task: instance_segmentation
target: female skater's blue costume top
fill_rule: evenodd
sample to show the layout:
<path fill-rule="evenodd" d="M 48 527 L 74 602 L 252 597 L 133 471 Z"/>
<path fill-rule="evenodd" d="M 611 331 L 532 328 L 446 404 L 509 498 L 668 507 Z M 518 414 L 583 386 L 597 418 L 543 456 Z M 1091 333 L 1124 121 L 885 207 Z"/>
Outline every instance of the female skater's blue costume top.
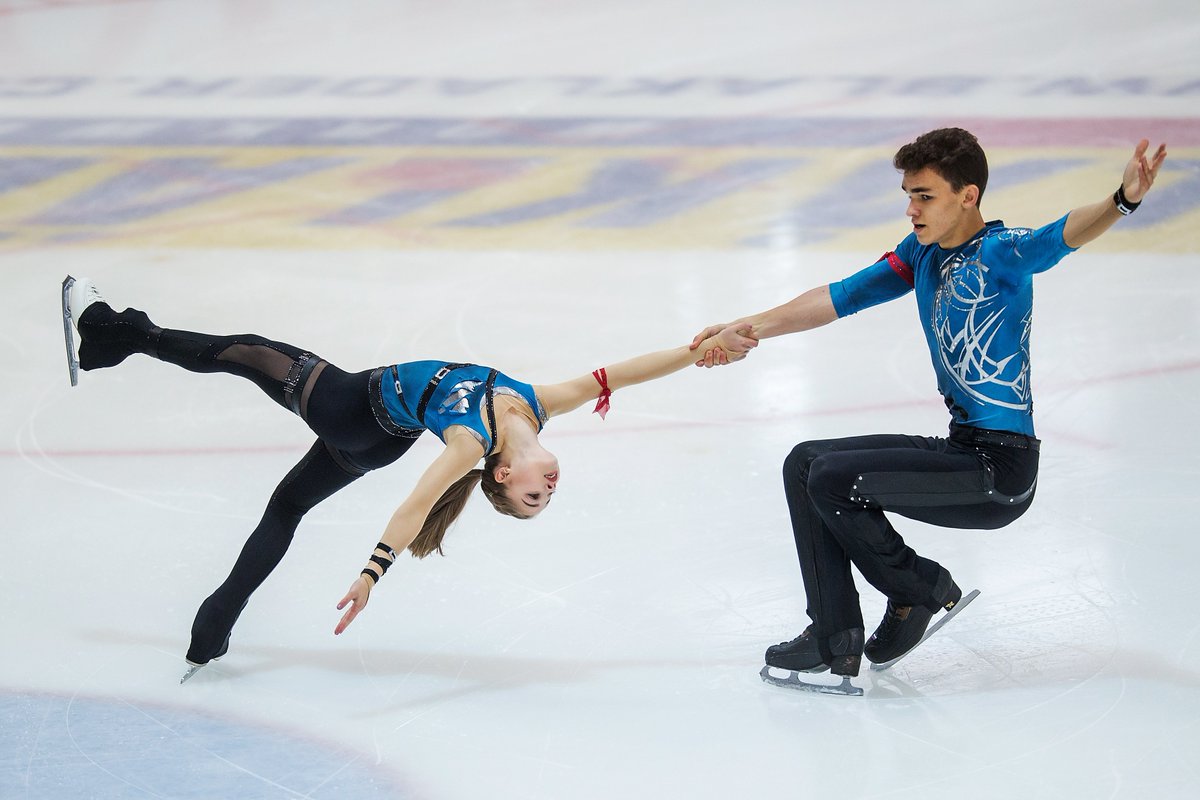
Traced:
<path fill-rule="evenodd" d="M 426 360 L 398 364 L 382 369 L 377 390 L 388 419 L 379 421 L 387 428 L 400 435 L 416 436 L 423 430 L 429 430 L 444 442 L 444 431 L 451 426 L 462 426 L 471 432 L 484 448 L 485 454 L 490 454 L 493 444 L 485 416 L 479 411 L 486 408 L 488 383 L 491 376 L 493 392 L 519 397 L 529 406 L 537 420 L 539 433 L 547 417 L 531 385 L 517 381 L 486 366 Z"/>
<path fill-rule="evenodd" d="M 913 233 L 873 265 L 831 286 L 831 299 L 840 318 L 915 290 L 918 310 L 940 389 L 955 423 L 1033 436 L 1029 341 L 1032 321 L 1032 275 L 1048 270 L 1072 250 L 1062 238 L 1066 216 L 1040 229 L 1007 228 L 999 221 L 988 222 L 978 234 L 961 246 L 948 250 L 935 245 L 921 245 Z"/>

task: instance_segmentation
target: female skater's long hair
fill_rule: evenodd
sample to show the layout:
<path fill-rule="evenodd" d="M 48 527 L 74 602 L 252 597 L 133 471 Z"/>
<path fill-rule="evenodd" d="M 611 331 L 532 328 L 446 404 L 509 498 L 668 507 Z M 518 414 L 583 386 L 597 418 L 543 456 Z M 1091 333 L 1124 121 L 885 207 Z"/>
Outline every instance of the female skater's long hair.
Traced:
<path fill-rule="evenodd" d="M 407 548 L 414 557 L 423 558 L 435 551 L 443 556 L 442 542 L 447 531 L 463 510 L 475 486 L 481 483 L 484 494 L 498 512 L 518 518 L 528 518 L 528 514 L 522 513 L 510 500 L 503 491 L 503 485 L 496 481 L 494 476 L 495 470 L 500 464 L 499 454 L 492 453 L 484 461 L 482 469 L 473 469 L 450 486 L 432 508 L 416 538 Z"/>

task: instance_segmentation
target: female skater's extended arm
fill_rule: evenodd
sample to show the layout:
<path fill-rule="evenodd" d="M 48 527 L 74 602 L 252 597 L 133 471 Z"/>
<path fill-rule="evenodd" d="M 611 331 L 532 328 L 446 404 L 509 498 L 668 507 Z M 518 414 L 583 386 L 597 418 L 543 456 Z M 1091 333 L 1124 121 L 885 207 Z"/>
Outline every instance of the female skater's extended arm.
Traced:
<path fill-rule="evenodd" d="M 385 529 L 375 553 L 389 562 L 399 553 L 403 552 L 416 538 L 435 504 L 452 484 L 472 469 L 482 456 L 482 447 L 477 441 L 459 430 L 452 428 L 447 433 L 446 447 L 424 472 L 409 495 L 394 512 Z M 373 581 L 361 573 L 337 606 L 338 610 L 350 605 L 335 629 L 335 635 L 344 631 L 367 604 Z M 382 574 L 383 566 L 373 561 L 366 565 L 372 572 Z M 379 555 L 390 550 L 390 556 Z"/>
<path fill-rule="evenodd" d="M 695 362 L 697 356 L 687 344 L 678 347 L 654 352 L 626 360 L 603 368 L 603 375 L 607 388 L 613 390 L 653 380 L 681 370 Z M 535 390 L 548 416 L 554 416 L 571 411 L 588 402 L 596 399 L 602 385 L 596 375 L 590 373 L 566 382 L 535 386 Z M 711 334 L 701 345 L 708 351 L 724 351 L 728 362 L 740 360 L 757 344 L 756 340 L 739 333 L 739 326 L 731 326 Z"/>

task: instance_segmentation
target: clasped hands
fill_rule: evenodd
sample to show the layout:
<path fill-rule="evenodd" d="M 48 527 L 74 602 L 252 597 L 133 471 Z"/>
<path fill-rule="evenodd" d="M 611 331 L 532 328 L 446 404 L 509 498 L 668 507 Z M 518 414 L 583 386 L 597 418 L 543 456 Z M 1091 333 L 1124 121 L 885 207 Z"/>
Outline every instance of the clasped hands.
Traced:
<path fill-rule="evenodd" d="M 751 325 L 743 322 L 735 322 L 709 326 L 695 336 L 688 348 L 695 352 L 711 338 L 715 337 L 716 341 L 710 343 L 695 363 L 695 366 L 709 368 L 729 364 L 744 359 L 752 349 L 758 345 L 758 340 L 754 337 Z"/>

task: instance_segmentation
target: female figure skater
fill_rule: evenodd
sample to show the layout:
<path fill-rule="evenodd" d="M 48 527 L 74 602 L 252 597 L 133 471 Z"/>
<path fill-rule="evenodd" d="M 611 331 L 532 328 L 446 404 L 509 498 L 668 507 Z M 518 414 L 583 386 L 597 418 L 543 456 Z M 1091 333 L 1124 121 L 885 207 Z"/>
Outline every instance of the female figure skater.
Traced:
<path fill-rule="evenodd" d="M 498 512 L 530 519 L 547 507 L 559 481 L 558 460 L 539 443 L 538 435 L 547 420 L 598 398 L 596 410 L 604 416 L 612 390 L 662 377 L 692 364 L 696 357 L 688 345 L 640 356 L 563 383 L 536 386 L 520 382 L 486 366 L 419 360 L 349 374 L 306 350 L 251 334 L 220 336 L 160 328 L 138 309 L 115 312 L 88 279 L 64 281 L 64 315 L 79 334 L 78 368 L 85 371 L 114 366 L 136 352 L 200 373 L 223 372 L 250 379 L 273 400 L 299 416 L 319 438 L 279 484 L 225 581 L 201 604 L 192 627 L 186 681 L 198 668 L 227 653 L 231 630 L 250 596 L 281 560 L 305 512 L 361 476 L 398 460 L 426 429 L 446 444 L 390 519 L 372 556 L 337 607 L 346 610 L 334 632 L 340 634 L 366 605 L 371 589 L 403 549 L 420 558 L 438 550 L 448 527 L 458 517 L 476 483 Z M 742 359 L 757 343 L 730 327 L 710 337 L 704 347 L 718 364 Z M 74 356 L 69 327 L 67 348 L 74 378 Z"/>

